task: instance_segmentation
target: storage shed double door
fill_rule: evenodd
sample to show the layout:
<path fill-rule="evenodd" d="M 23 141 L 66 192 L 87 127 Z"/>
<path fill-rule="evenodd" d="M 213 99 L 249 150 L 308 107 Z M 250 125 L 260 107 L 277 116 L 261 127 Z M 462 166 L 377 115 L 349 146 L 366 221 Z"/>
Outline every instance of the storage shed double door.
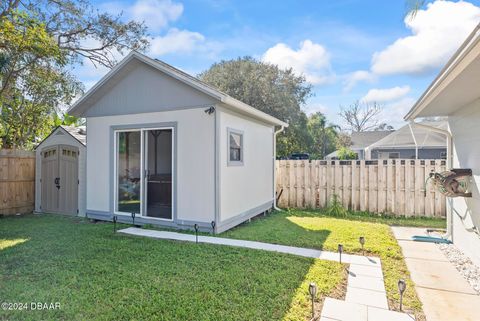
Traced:
<path fill-rule="evenodd" d="M 77 147 L 65 145 L 57 145 L 44 148 L 41 155 L 42 162 L 41 193 L 41 204 L 42 212 L 46 212 L 75 215 L 78 213 L 78 165 L 79 151 Z"/>

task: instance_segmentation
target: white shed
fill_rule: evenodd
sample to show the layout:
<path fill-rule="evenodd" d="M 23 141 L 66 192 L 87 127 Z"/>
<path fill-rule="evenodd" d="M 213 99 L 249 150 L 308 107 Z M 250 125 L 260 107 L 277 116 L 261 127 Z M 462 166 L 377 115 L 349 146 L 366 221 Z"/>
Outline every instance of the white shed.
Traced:
<path fill-rule="evenodd" d="M 36 147 L 35 211 L 39 213 L 54 213 L 74 215 L 85 215 L 85 206 L 86 186 L 85 182 L 86 148 L 86 132 L 85 127 L 59 126 L 45 139 Z"/>
<path fill-rule="evenodd" d="M 276 129 L 283 129 L 287 124 L 215 89 L 193 77 L 163 62 L 132 52 L 114 68 L 70 108 L 69 114 L 86 118 L 88 131 L 87 164 L 86 215 L 91 219 L 112 220 L 114 216 L 121 222 L 132 222 L 135 216 L 135 224 L 150 224 L 190 229 L 197 225 L 200 229 L 221 232 L 272 208 L 275 201 L 274 178 L 275 144 Z"/>

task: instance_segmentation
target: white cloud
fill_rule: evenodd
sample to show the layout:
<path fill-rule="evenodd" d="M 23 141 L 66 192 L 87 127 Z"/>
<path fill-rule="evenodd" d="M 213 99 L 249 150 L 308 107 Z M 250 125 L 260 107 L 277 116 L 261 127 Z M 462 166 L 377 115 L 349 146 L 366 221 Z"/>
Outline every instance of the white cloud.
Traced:
<path fill-rule="evenodd" d="M 405 96 L 410 92 L 411 88 L 408 86 L 401 86 L 403 87 L 396 86 L 396 87 L 385 89 L 381 89 L 373 88 L 375 89 L 370 89 L 367 93 L 361 100 L 365 102 L 377 102 L 379 103 L 392 101 L 397 100 Z"/>
<path fill-rule="evenodd" d="M 349 74 L 346 76 L 346 80 L 344 82 L 344 86 L 343 90 L 346 92 L 350 91 L 352 88 L 356 86 L 356 84 L 363 81 L 368 82 L 373 82 L 376 78 L 376 76 L 372 73 L 368 71 L 363 70 L 359 70 Z"/>
<path fill-rule="evenodd" d="M 419 10 L 414 18 L 406 17 L 404 22 L 407 28 L 411 30 L 412 35 L 398 39 L 385 49 L 373 55 L 371 68 L 374 73 L 382 75 L 393 74 L 418 74 L 428 72 L 443 65 L 480 21 L 480 8 L 470 3 L 462 1 L 456 2 L 438 0 L 427 5 L 426 10 Z"/>
<path fill-rule="evenodd" d="M 328 52 L 322 45 L 314 43 L 310 40 L 306 40 L 300 43 L 300 47 L 298 50 L 294 50 L 284 43 L 279 43 L 267 50 L 263 55 L 262 60 L 279 66 L 282 69 L 292 68 L 296 73 L 305 75 L 307 81 L 313 84 L 324 84 L 331 80 L 332 77 L 330 67 L 330 57 Z"/>
<path fill-rule="evenodd" d="M 382 122 L 386 122 L 388 124 L 393 126 L 397 129 L 406 124 L 403 118 L 404 116 L 416 102 L 415 98 L 409 97 L 405 97 L 397 101 L 387 104 L 384 108 L 382 114 L 383 117 Z"/>
<path fill-rule="evenodd" d="M 141 22 L 144 21 L 151 33 L 156 33 L 166 26 L 171 22 L 175 21 L 183 14 L 183 6 L 181 3 L 177 3 L 170 0 L 138 0 L 131 5 L 127 5 L 116 1 L 103 4 L 102 8 L 109 12 L 116 14 L 123 12 L 126 18 Z"/>
<path fill-rule="evenodd" d="M 162 55 L 170 53 L 190 52 L 194 51 L 197 46 L 205 41 L 205 37 L 201 34 L 197 32 L 193 32 L 186 30 L 180 30 L 175 28 L 171 28 L 164 36 L 158 36 L 151 39 L 151 45 L 149 50 L 149 54 L 154 55 Z"/>

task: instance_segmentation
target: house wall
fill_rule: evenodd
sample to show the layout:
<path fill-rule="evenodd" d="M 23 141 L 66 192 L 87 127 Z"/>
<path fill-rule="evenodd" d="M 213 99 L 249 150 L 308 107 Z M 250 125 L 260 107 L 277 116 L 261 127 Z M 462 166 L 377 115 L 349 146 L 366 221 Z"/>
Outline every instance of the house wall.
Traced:
<path fill-rule="evenodd" d="M 480 194 L 479 192 L 480 180 L 480 142 L 480 99 L 462 108 L 454 114 L 449 117 L 449 125 L 453 138 L 453 168 L 472 168 L 473 176 L 471 187 L 472 191 L 472 198 L 455 198 L 451 199 L 451 204 L 455 210 L 451 214 L 453 218 L 453 229 L 452 234 L 453 242 L 473 260 L 476 264 L 480 264 L 480 237 L 470 229 L 474 226 L 480 228 Z M 467 215 L 463 221 L 455 212 L 462 216 Z"/>
<path fill-rule="evenodd" d="M 274 130 L 273 126 L 262 123 L 245 116 L 235 113 L 224 108 L 217 108 L 217 118 L 219 173 L 219 205 L 220 211 L 219 216 L 219 231 L 224 230 L 233 226 L 272 207 L 273 201 L 273 146 Z M 234 130 L 243 132 L 243 165 L 228 165 L 228 137 L 227 133 L 229 128 Z"/>
<path fill-rule="evenodd" d="M 204 108 L 195 108 L 161 112 L 97 117 L 87 117 L 88 138 L 87 179 L 87 212 L 96 215 L 102 214 L 110 216 L 113 211 L 114 180 L 112 172 L 114 155 L 113 140 L 113 128 L 121 126 L 136 127 L 149 127 L 164 123 L 176 123 L 176 205 L 176 224 L 185 225 L 192 225 L 198 222 L 210 227 L 210 223 L 214 218 L 215 209 L 214 162 L 214 116 L 205 114 Z"/>
<path fill-rule="evenodd" d="M 41 191 L 42 189 L 40 180 L 41 178 L 42 158 L 40 153 L 44 148 L 60 144 L 74 146 L 78 148 L 80 153 L 78 159 L 79 163 L 78 174 L 79 183 L 78 190 L 79 191 L 78 198 L 78 202 L 79 216 L 85 216 L 86 208 L 86 158 L 87 158 L 85 146 L 79 142 L 64 130 L 59 128 L 56 133 L 52 134 L 45 140 L 41 144 L 36 151 L 35 171 L 36 175 L 35 184 L 35 212 L 41 212 L 41 198 L 42 200 Z M 64 134 L 58 135 L 59 132 Z"/>
<path fill-rule="evenodd" d="M 383 153 L 396 152 L 401 153 L 399 158 L 404 159 L 415 159 L 415 148 L 409 149 L 375 149 L 371 150 L 371 159 L 379 159 L 379 153 Z M 446 148 L 419 148 L 418 153 L 418 159 L 442 159 L 442 152 L 446 152 Z"/>

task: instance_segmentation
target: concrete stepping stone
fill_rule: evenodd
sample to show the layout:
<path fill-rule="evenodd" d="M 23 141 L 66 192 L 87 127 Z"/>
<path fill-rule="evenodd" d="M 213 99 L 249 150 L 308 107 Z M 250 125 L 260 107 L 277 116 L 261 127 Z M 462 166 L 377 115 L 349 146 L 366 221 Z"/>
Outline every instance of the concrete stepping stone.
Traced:
<path fill-rule="evenodd" d="M 383 279 L 383 273 L 381 268 L 379 267 L 375 267 L 362 265 L 354 264 L 350 264 L 349 269 L 349 275 L 356 276 L 366 276 L 375 277 Z"/>
<path fill-rule="evenodd" d="M 382 278 L 373 277 L 367 276 L 360 276 L 362 275 L 355 276 L 349 275 L 348 280 L 348 286 L 351 287 L 369 290 L 371 290 L 384 293 L 386 296 L 384 282 Z"/>
<path fill-rule="evenodd" d="M 364 289 L 352 287 L 348 285 L 347 288 L 347 292 L 345 301 L 348 302 L 360 304 L 367 306 L 371 306 L 386 309 L 388 310 L 388 304 L 385 292 L 382 292 Z"/>

